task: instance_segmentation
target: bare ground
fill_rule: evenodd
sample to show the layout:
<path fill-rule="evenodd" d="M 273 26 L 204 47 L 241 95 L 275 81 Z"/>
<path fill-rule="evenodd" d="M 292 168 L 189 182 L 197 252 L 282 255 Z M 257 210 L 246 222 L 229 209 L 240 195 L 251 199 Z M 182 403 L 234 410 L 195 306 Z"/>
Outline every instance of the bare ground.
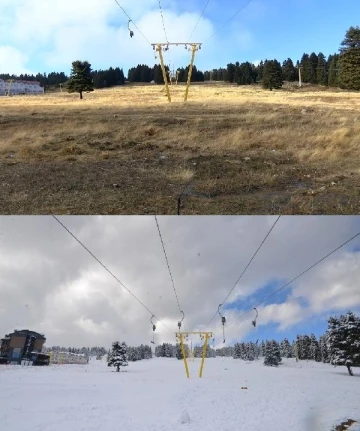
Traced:
<path fill-rule="evenodd" d="M 183 87 L 173 88 L 175 102 L 168 105 L 161 87 L 129 87 L 93 92 L 80 102 L 75 95 L 60 93 L 38 97 L 0 98 L 0 214 L 154 214 L 223 214 L 360 214 L 360 94 L 316 89 L 293 91 L 266 92 L 258 88 L 204 85 L 191 88 L 192 101 L 186 105 L 181 102 Z"/>

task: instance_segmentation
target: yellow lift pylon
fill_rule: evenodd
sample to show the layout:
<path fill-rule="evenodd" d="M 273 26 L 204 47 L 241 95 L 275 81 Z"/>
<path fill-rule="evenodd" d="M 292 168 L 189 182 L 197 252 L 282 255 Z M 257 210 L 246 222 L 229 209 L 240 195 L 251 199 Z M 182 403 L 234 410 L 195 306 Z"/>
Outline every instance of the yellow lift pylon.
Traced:
<path fill-rule="evenodd" d="M 176 46 L 183 45 L 188 50 L 192 52 L 186 87 L 184 99 L 184 102 L 187 102 L 189 90 L 195 57 L 196 52 L 201 49 L 202 43 L 156 43 L 152 45 L 154 50 L 158 52 L 160 60 L 167 97 L 169 102 L 171 102 L 171 97 L 168 78 L 166 71 L 163 55 L 163 51 L 168 51 L 170 46 Z"/>
<path fill-rule="evenodd" d="M 188 335 L 200 335 L 201 338 L 204 338 L 204 343 L 202 356 L 199 374 L 199 377 L 202 378 L 204 363 L 205 361 L 207 348 L 208 344 L 208 340 L 212 337 L 213 337 L 213 333 L 211 332 L 205 332 L 201 331 L 199 332 L 177 332 L 176 335 L 180 340 L 181 349 L 183 357 L 187 378 L 190 378 L 190 375 L 187 361 L 185 348 L 184 341 L 184 337 L 188 337 Z"/>

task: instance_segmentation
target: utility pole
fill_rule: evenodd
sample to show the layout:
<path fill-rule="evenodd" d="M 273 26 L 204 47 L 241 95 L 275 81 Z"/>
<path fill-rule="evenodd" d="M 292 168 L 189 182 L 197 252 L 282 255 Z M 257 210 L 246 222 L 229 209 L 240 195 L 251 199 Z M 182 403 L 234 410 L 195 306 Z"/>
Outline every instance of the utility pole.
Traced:
<path fill-rule="evenodd" d="M 302 81 L 301 70 L 302 66 L 300 65 L 298 66 L 297 67 L 299 71 L 299 86 L 301 89 L 302 85 Z"/>

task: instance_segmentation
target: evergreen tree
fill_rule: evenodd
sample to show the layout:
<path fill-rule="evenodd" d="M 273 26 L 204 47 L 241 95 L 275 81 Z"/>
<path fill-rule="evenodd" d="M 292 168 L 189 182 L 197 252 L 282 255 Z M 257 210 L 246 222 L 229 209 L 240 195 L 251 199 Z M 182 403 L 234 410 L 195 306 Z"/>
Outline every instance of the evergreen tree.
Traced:
<path fill-rule="evenodd" d="M 324 363 L 329 363 L 330 361 L 329 352 L 327 344 L 327 337 L 325 336 L 321 336 L 320 339 L 320 343 L 321 361 Z"/>
<path fill-rule="evenodd" d="M 72 68 L 70 77 L 67 83 L 67 89 L 69 93 L 79 92 L 80 99 L 83 99 L 83 92 L 89 92 L 94 91 L 94 87 L 91 75 L 91 64 L 86 61 L 82 62 L 83 61 L 74 61 L 72 64 Z"/>
<path fill-rule="evenodd" d="M 312 359 L 311 358 L 311 354 L 310 349 L 311 341 L 309 336 L 308 335 L 304 335 L 302 338 L 302 344 L 301 359 L 306 360 Z"/>
<path fill-rule="evenodd" d="M 241 359 L 241 348 L 239 343 L 237 343 L 234 345 L 234 349 L 233 358 L 236 359 Z"/>
<path fill-rule="evenodd" d="M 299 360 L 303 359 L 302 354 L 303 354 L 303 350 L 302 337 L 298 335 L 297 334 L 295 345 L 294 351 L 296 359 Z"/>
<path fill-rule="evenodd" d="M 179 359 L 183 359 L 184 357 L 182 351 L 181 345 L 182 344 L 178 343 L 176 345 L 176 358 Z"/>
<path fill-rule="evenodd" d="M 255 350 L 255 346 L 254 343 L 250 342 L 247 347 L 247 358 L 245 358 L 249 361 L 254 361 L 254 360 L 256 356 Z"/>
<path fill-rule="evenodd" d="M 297 71 L 294 65 L 292 60 L 289 57 L 285 62 L 284 60 L 282 67 L 284 80 L 291 82 L 293 82 L 297 80 Z"/>
<path fill-rule="evenodd" d="M 320 53 L 319 53 L 318 57 L 317 74 L 317 83 L 324 86 L 328 85 L 328 76 L 327 63 L 324 54 Z"/>
<path fill-rule="evenodd" d="M 288 340 L 288 339 L 285 338 L 282 342 L 281 345 L 281 356 L 287 358 L 292 358 L 293 356 L 292 348 Z"/>
<path fill-rule="evenodd" d="M 319 343 L 316 338 L 314 334 L 311 334 L 310 339 L 310 359 L 317 361 L 315 362 L 320 362 L 321 360 L 321 353 Z"/>
<path fill-rule="evenodd" d="M 265 357 L 266 351 L 266 345 L 264 341 L 262 341 L 260 347 L 260 355 L 263 357 Z"/>
<path fill-rule="evenodd" d="M 271 341 L 273 342 L 268 342 L 266 348 L 266 352 L 264 360 L 264 365 L 271 366 L 278 366 L 281 361 L 280 350 L 278 343 L 275 341 Z"/>
<path fill-rule="evenodd" d="M 257 78 L 258 81 L 262 81 L 264 73 L 264 62 L 262 59 L 259 64 L 256 68 Z"/>
<path fill-rule="evenodd" d="M 339 87 L 339 61 L 340 55 L 337 54 L 329 56 L 328 61 L 328 85 L 331 87 Z"/>
<path fill-rule="evenodd" d="M 283 84 L 282 69 L 280 63 L 276 60 L 272 60 L 270 61 L 266 61 L 264 67 L 264 73 L 262 82 L 263 88 L 270 89 L 270 90 L 277 89 L 281 88 Z"/>
<path fill-rule="evenodd" d="M 347 32 L 344 40 L 341 44 L 342 48 L 340 48 L 340 62 L 339 60 L 340 71 L 339 78 L 341 86 L 346 89 L 355 90 L 360 90 L 360 27 L 351 27 Z"/>
<path fill-rule="evenodd" d="M 300 64 L 302 69 L 302 79 L 304 83 L 310 83 L 312 79 L 312 66 L 310 60 L 310 58 L 308 54 L 303 54 Z"/>
<path fill-rule="evenodd" d="M 235 81 L 235 77 L 236 67 L 234 64 L 231 63 L 227 65 L 227 81 L 231 83 L 233 83 Z"/>
<path fill-rule="evenodd" d="M 311 70 L 311 74 L 310 83 L 314 84 L 318 84 L 317 75 L 318 65 L 319 59 L 318 61 L 318 57 L 314 52 L 310 55 L 309 59 Z"/>
<path fill-rule="evenodd" d="M 235 81 L 239 85 L 250 85 L 254 83 L 256 83 L 257 79 L 258 73 L 255 67 L 255 66 L 248 62 L 246 62 L 239 65 L 240 64 L 236 62 Z"/>
<path fill-rule="evenodd" d="M 349 312 L 345 315 L 341 315 L 340 318 L 330 317 L 328 321 L 328 329 L 327 333 L 330 353 L 330 360 L 333 365 L 346 365 L 350 375 L 354 375 L 352 373 L 351 366 L 360 366 L 360 318 L 355 316 L 352 312 Z"/>
<path fill-rule="evenodd" d="M 112 349 L 110 354 L 108 358 L 108 366 L 112 366 L 116 367 L 116 371 L 119 372 L 120 368 L 120 366 L 128 366 L 127 355 L 127 347 L 125 342 L 121 343 L 121 344 L 117 341 L 112 344 Z"/>

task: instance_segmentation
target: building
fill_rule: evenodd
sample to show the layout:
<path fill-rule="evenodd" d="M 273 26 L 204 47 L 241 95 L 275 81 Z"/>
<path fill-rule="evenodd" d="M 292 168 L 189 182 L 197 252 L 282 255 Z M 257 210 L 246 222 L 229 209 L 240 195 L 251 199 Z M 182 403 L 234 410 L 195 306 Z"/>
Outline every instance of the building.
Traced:
<path fill-rule="evenodd" d="M 6 335 L 1 339 L 0 352 L 0 362 L 6 362 L 14 364 L 21 364 L 22 360 L 25 359 L 31 360 L 34 353 L 40 353 L 46 340 L 45 335 L 29 330 L 15 330 L 14 332 Z"/>
<path fill-rule="evenodd" d="M 44 93 L 44 88 L 40 86 L 40 82 L 35 81 L 15 80 L 6 80 L 0 79 L 0 96 L 7 95 L 39 95 Z"/>
<path fill-rule="evenodd" d="M 83 354 L 78 354 L 65 351 L 61 352 L 62 351 L 58 352 L 50 352 L 50 362 L 53 364 L 87 364 L 89 361 L 87 355 Z"/>

